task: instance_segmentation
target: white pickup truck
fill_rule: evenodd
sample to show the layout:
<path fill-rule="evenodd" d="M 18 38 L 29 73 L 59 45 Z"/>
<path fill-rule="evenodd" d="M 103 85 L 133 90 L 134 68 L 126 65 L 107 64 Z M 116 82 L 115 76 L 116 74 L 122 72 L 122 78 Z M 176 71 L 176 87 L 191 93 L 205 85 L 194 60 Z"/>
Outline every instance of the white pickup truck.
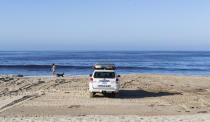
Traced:
<path fill-rule="evenodd" d="M 101 93 L 105 95 L 108 94 L 109 94 L 115 97 L 119 97 L 119 92 L 120 84 L 119 79 L 120 75 L 117 75 L 116 70 L 118 68 L 114 66 L 116 65 L 109 63 L 98 63 L 93 67 L 92 67 L 94 71 L 92 72 L 94 73 L 90 74 L 90 80 L 89 85 L 90 97 L 95 97 L 93 96 L 97 93 Z"/>

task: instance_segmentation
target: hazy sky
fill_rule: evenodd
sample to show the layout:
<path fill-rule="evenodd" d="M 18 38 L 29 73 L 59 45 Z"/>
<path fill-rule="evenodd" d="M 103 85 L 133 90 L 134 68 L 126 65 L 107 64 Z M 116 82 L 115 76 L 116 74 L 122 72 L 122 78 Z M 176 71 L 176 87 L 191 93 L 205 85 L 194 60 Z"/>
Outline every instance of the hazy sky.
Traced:
<path fill-rule="evenodd" d="M 0 0 L 0 50 L 210 50 L 210 0 Z"/>

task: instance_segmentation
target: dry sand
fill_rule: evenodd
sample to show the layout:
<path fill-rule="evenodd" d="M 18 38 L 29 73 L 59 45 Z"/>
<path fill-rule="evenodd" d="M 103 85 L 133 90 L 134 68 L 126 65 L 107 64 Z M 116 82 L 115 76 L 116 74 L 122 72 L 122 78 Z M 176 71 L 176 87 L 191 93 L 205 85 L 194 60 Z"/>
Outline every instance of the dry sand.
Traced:
<path fill-rule="evenodd" d="M 98 94 L 95 98 L 89 98 L 88 86 L 89 78 L 86 76 L 79 76 L 59 78 L 53 77 L 22 77 L 0 76 L 0 121 L 75 121 L 128 121 L 134 122 L 143 121 L 193 121 L 197 122 L 202 121 L 210 121 L 210 77 L 188 76 L 162 75 L 130 74 L 132 75 L 122 75 L 120 79 L 121 86 L 119 98 L 112 98 Z"/>

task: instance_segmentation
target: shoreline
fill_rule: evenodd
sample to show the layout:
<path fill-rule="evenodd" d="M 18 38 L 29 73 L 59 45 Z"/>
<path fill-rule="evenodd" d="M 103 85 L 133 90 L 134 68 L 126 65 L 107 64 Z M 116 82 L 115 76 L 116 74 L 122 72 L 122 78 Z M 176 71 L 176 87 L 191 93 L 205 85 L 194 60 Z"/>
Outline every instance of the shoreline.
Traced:
<path fill-rule="evenodd" d="M 174 74 L 170 73 L 172 74 L 162 73 L 163 74 L 159 73 L 117 73 L 120 75 L 161 75 L 165 76 L 163 75 L 167 76 L 165 75 L 172 76 L 182 76 L 197 77 L 210 77 L 210 73 L 209 75 L 194 75 L 180 74 Z M 57 76 L 47 75 L 23 75 L 23 77 L 55 77 Z M 65 75 L 64 73 L 64 77 L 70 77 L 85 76 L 89 76 L 89 74 L 77 75 L 71 74 L 73 75 L 69 74 L 67 74 Z M 6 76 L 11 77 L 15 77 L 17 75 L 19 75 L 19 74 L 11 74 L 3 75 L 5 74 L 0 74 L 0 76 L 4 76 L 2 77 Z M 21 75 L 22 75 L 21 73 L 20 76 Z"/>

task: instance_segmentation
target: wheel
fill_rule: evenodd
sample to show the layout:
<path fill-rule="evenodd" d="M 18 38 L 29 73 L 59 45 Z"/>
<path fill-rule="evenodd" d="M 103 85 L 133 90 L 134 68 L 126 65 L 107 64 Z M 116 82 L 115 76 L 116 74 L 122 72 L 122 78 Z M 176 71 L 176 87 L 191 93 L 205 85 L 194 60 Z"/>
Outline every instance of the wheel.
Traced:
<path fill-rule="evenodd" d="M 107 93 L 105 92 L 101 93 L 105 96 L 107 96 Z"/>
<path fill-rule="evenodd" d="M 119 98 L 119 93 L 115 93 L 114 96 L 115 98 Z"/>
<path fill-rule="evenodd" d="M 90 98 L 93 98 L 95 94 L 94 92 L 90 92 L 89 96 L 90 94 Z"/>

